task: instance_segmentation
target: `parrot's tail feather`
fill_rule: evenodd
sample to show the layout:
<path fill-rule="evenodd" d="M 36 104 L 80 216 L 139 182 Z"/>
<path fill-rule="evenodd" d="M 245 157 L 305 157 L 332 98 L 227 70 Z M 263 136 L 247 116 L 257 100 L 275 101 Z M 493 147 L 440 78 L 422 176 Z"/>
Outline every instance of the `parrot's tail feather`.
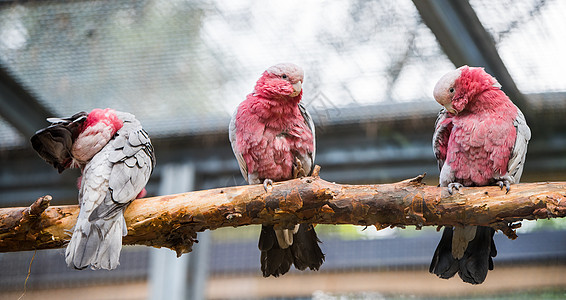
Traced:
<path fill-rule="evenodd" d="M 440 242 L 435 252 L 430 266 L 429 271 L 444 279 L 448 279 L 452 277 L 457 273 L 464 282 L 475 284 L 481 284 L 485 279 L 489 270 L 493 270 L 493 262 L 492 257 L 495 257 L 497 253 L 493 237 L 495 230 L 489 227 L 478 226 L 476 230 L 476 235 L 468 244 L 462 259 L 454 259 L 452 252 L 453 229 L 450 226 L 445 228 Z"/>
<path fill-rule="evenodd" d="M 429 268 L 429 272 L 435 274 L 439 277 L 444 279 L 448 279 L 454 276 L 458 271 L 458 264 L 457 260 L 453 257 L 452 252 L 452 245 L 453 231 L 452 227 L 445 227 L 443 233 L 442 237 L 435 251 L 431 264 Z"/>
<path fill-rule="evenodd" d="M 111 270 L 116 268 L 119 264 L 119 257 L 122 245 L 122 237 L 127 232 L 124 218 L 122 213 L 120 213 L 108 220 L 99 219 L 91 222 L 86 218 L 79 218 L 75 227 L 74 232 L 66 250 L 66 262 L 68 266 L 77 269 L 83 269 L 89 266 L 93 269 L 106 269 Z"/>
<path fill-rule="evenodd" d="M 289 247 L 282 249 L 279 244 L 275 231 L 272 225 L 262 225 L 258 247 L 261 252 L 260 260 L 261 264 L 261 270 L 264 277 L 272 276 L 277 277 L 286 273 L 289 271 L 290 267 L 293 263 L 293 258 L 291 250 Z"/>
<path fill-rule="evenodd" d="M 325 256 L 318 244 L 321 242 L 318 238 L 312 224 L 301 224 L 298 230 L 294 235 L 294 242 L 291 247 L 293 255 L 295 267 L 300 270 L 305 270 L 307 267 L 312 270 L 318 270 L 324 261 Z"/>
<path fill-rule="evenodd" d="M 493 239 L 495 231 L 492 227 L 478 226 L 475 238 L 469 243 L 463 258 L 459 260 L 459 269 L 458 273 L 462 280 L 465 282 L 473 284 L 481 284 L 485 279 L 489 270 L 493 270 L 493 262 L 492 257 L 495 257 L 497 253 Z"/>
<path fill-rule="evenodd" d="M 308 268 L 312 270 L 318 270 L 324 261 L 324 256 L 318 244 L 320 242 L 311 224 L 300 224 L 297 231 L 293 236 L 291 246 L 283 248 L 279 243 L 276 233 L 272 226 L 263 225 L 258 246 L 261 252 L 261 269 L 264 277 L 272 276 L 277 277 L 288 272 L 293 263 L 298 270 L 304 270 Z"/>

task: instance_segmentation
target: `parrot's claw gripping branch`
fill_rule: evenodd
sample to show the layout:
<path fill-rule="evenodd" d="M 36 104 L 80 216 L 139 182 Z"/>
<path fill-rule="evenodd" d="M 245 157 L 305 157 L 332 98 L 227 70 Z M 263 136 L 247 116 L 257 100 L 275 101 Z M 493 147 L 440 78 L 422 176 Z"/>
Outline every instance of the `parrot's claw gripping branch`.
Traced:
<path fill-rule="evenodd" d="M 271 191 L 273 188 L 273 180 L 269 179 L 265 179 L 263 182 L 263 186 L 266 193 L 272 192 Z"/>
<path fill-rule="evenodd" d="M 391 184 L 369 185 L 344 185 L 328 182 L 318 177 L 308 177 L 273 183 L 271 193 L 265 193 L 263 184 L 230 187 L 134 200 L 124 213 L 129 233 L 123 240 L 123 244 L 137 244 L 174 249 L 179 254 L 190 252 L 198 231 L 254 224 L 294 224 L 299 223 L 368 225 L 377 223 L 381 229 L 390 226 L 435 226 L 478 225 L 489 226 L 502 231 L 511 238 L 517 237 L 514 231 L 523 219 L 540 219 L 562 217 L 566 216 L 566 182 L 515 184 L 508 194 L 498 186 L 468 187 L 449 197 L 441 197 L 446 187 L 428 186 L 420 182 L 423 176 Z M 47 206 L 50 196 L 41 198 L 29 207 L 9 208 L 0 208 L 0 252 L 19 251 L 64 247 L 69 238 L 66 232 L 74 226 L 79 212 L 78 206 Z"/>
<path fill-rule="evenodd" d="M 460 191 L 460 190 L 463 186 L 462 184 L 457 182 L 453 182 L 448 184 L 448 191 L 450 195 L 452 195 L 454 194 L 454 190 Z"/>
<path fill-rule="evenodd" d="M 511 184 L 509 180 L 500 180 L 502 181 L 498 181 L 497 184 L 500 188 L 502 191 L 505 186 L 506 192 L 507 193 L 509 193 Z"/>

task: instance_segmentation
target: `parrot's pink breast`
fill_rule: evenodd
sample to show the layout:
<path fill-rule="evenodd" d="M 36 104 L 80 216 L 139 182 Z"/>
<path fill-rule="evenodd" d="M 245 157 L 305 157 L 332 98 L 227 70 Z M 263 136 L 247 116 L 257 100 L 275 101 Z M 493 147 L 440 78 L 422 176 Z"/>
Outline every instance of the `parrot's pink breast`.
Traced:
<path fill-rule="evenodd" d="M 446 161 L 449 165 L 454 173 L 456 180 L 466 186 L 480 185 L 488 185 L 497 177 L 505 175 L 508 171 L 508 164 L 516 138 L 516 130 L 513 124 L 514 119 L 505 114 L 500 115 L 494 114 L 468 114 L 464 116 L 457 116 L 452 120 L 453 126 L 448 144 Z"/>
<path fill-rule="evenodd" d="M 239 108 L 236 121 L 237 139 L 237 146 L 245 161 L 250 174 L 256 172 L 260 179 L 284 180 L 292 178 L 292 167 L 296 154 L 305 155 L 309 152 L 314 152 L 313 134 L 306 124 L 297 106 L 285 108 L 286 113 L 274 114 L 266 108 L 259 105 L 254 105 L 253 101 L 244 101 Z"/>

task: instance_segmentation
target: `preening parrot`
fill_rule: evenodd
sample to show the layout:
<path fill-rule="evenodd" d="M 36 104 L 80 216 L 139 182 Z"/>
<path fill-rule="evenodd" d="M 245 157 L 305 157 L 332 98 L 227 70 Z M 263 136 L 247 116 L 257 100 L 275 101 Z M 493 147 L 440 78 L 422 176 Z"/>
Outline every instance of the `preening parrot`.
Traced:
<path fill-rule="evenodd" d="M 438 81 L 433 92 L 435 100 L 444 107 L 440 112 L 437 119 L 432 144 L 440 171 L 440 186 L 447 187 L 450 194 L 463 187 L 497 185 L 509 191 L 511 184 L 518 183 L 522 174 L 531 133 L 524 116 L 500 88 L 500 84 L 482 68 L 463 66 L 446 74 Z M 492 227 L 476 226 L 445 227 L 441 240 L 435 251 L 429 270 L 441 278 L 449 279 L 458 273 L 463 281 L 472 284 L 479 284 L 484 281 L 489 270 L 493 270 L 493 259 L 497 253 L 493 238 L 495 231 Z"/>
<path fill-rule="evenodd" d="M 242 175 L 249 184 L 263 183 L 266 187 L 271 181 L 281 181 L 310 175 L 314 166 L 315 150 L 315 130 L 312 118 L 300 102 L 302 97 L 303 70 L 294 64 L 287 63 L 275 65 L 267 69 L 258 80 L 253 91 L 236 109 L 229 126 L 229 137 L 233 151 L 237 159 Z M 272 225 L 262 225 L 259 242 L 261 269 L 264 277 L 272 276 L 276 277 L 289 271 L 292 264 L 299 270 L 307 269 L 318 270 L 324 261 L 324 255 L 318 245 L 319 241 L 312 224 L 298 224 L 292 229 L 277 228 Z"/>
<path fill-rule="evenodd" d="M 79 197 L 80 212 L 70 241 L 66 249 L 65 257 L 68 267 L 83 269 L 89 266 L 93 269 L 115 269 L 119 264 L 119 258 L 122 245 L 122 238 L 127 232 L 123 211 L 138 194 L 142 193 L 155 165 L 154 151 L 148 135 L 134 115 L 109 109 L 94 109 L 90 113 L 80 112 L 69 118 L 48 118 L 52 125 L 36 132 L 31 138 L 32 146 L 44 160 L 55 167 L 60 173 L 66 169 L 77 167 L 81 169 L 82 175 L 79 185 Z"/>

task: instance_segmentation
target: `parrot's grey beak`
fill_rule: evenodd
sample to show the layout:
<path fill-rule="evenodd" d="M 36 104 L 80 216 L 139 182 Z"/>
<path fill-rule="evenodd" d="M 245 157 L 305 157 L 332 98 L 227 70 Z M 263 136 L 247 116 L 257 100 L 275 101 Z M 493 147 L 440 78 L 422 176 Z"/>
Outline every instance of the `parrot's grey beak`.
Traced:
<path fill-rule="evenodd" d="M 294 97 L 298 95 L 299 95 L 302 89 L 302 83 L 303 82 L 299 81 L 293 84 L 292 83 L 293 88 L 293 92 L 290 96 Z"/>
<path fill-rule="evenodd" d="M 449 104 L 443 105 L 446 109 L 449 112 L 455 115 L 456 115 L 459 113 L 453 108 L 452 103 L 447 103 Z"/>

